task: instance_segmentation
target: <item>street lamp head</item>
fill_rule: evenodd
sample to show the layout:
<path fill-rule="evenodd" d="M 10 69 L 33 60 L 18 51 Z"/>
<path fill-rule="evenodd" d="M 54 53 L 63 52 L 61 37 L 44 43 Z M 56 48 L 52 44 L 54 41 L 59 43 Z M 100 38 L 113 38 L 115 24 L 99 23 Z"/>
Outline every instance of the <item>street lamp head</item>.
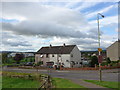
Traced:
<path fill-rule="evenodd" d="M 106 16 L 102 15 L 100 15 L 104 18 Z"/>
<path fill-rule="evenodd" d="M 104 19 L 105 16 L 100 13 L 97 14 L 101 15 Z"/>

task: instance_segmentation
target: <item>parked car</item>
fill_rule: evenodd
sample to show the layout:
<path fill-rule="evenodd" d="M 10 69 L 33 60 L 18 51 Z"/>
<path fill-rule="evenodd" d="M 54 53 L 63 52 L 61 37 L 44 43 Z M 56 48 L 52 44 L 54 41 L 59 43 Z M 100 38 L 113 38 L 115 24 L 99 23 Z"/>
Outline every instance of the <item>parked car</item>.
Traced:
<path fill-rule="evenodd" d="M 28 62 L 24 65 L 27 66 L 33 66 L 34 63 L 32 62 Z"/>
<path fill-rule="evenodd" d="M 26 64 L 25 62 L 21 62 L 20 65 L 22 66 Z"/>

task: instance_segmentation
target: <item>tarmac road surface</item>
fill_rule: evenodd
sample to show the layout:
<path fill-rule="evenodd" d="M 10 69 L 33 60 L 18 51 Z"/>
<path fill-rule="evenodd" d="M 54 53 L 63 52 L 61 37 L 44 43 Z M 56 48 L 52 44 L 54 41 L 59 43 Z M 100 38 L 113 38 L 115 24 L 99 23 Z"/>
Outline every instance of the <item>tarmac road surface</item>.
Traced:
<path fill-rule="evenodd" d="M 70 79 L 82 79 L 95 80 L 99 80 L 99 71 L 97 70 L 76 70 L 72 71 L 64 70 L 65 71 L 61 70 L 63 71 L 57 70 L 39 70 L 38 69 L 38 73 L 47 74 L 51 75 L 52 77 L 56 77 Z M 118 76 L 119 72 L 118 71 L 120 70 L 116 69 L 111 69 L 107 70 L 102 70 L 102 80 L 105 81 L 118 81 Z M 37 72 L 37 70 L 35 69 L 26 69 L 12 68 L 9 67 L 8 69 L 7 67 L 2 69 L 3 71 L 18 72 L 29 73 L 33 73 Z"/>

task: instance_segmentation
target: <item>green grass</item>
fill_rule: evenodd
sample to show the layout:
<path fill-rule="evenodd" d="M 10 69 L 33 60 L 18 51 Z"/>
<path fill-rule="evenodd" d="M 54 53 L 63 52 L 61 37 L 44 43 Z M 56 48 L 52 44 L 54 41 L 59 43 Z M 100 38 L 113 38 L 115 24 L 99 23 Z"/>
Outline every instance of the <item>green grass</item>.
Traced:
<path fill-rule="evenodd" d="M 17 78 L 13 78 L 12 76 L 12 78 L 5 76 L 3 76 L 2 79 L 2 88 L 38 88 L 40 86 L 40 82 L 33 80 L 34 81 L 27 79 Z"/>
<path fill-rule="evenodd" d="M 2 90 L 2 76 L 0 74 L 0 90 Z"/>
<path fill-rule="evenodd" d="M 97 80 L 83 80 L 87 82 L 88 82 L 99 85 L 104 87 L 111 88 L 118 90 L 118 87 L 120 85 L 120 81 L 118 84 L 118 82 L 106 81 L 101 81 L 101 82 Z M 119 89 L 120 90 L 120 87 Z"/>
<path fill-rule="evenodd" d="M 54 84 L 56 88 L 86 88 L 84 87 L 74 83 L 71 81 L 66 79 L 60 78 L 53 78 L 53 84 Z"/>

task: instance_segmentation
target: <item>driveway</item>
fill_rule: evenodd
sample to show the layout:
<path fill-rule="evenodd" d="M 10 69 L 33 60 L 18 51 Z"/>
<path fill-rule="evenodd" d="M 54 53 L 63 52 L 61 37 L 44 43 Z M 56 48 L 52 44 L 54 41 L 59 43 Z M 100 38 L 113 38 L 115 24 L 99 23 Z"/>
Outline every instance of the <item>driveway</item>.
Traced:
<path fill-rule="evenodd" d="M 52 75 L 50 76 L 55 77 L 70 79 L 76 79 L 74 80 L 82 79 L 95 80 L 99 80 L 99 71 L 97 70 L 82 70 L 70 71 L 64 70 L 66 71 L 52 70 L 38 70 L 38 74 L 39 73 Z M 118 69 L 112 69 L 108 70 L 102 70 L 102 80 L 105 81 L 118 81 Z M 28 73 L 30 73 L 37 72 L 37 70 L 35 69 L 25 69 L 13 68 L 9 68 L 5 67 L 7 68 L 3 68 L 3 71 L 19 72 Z"/>

